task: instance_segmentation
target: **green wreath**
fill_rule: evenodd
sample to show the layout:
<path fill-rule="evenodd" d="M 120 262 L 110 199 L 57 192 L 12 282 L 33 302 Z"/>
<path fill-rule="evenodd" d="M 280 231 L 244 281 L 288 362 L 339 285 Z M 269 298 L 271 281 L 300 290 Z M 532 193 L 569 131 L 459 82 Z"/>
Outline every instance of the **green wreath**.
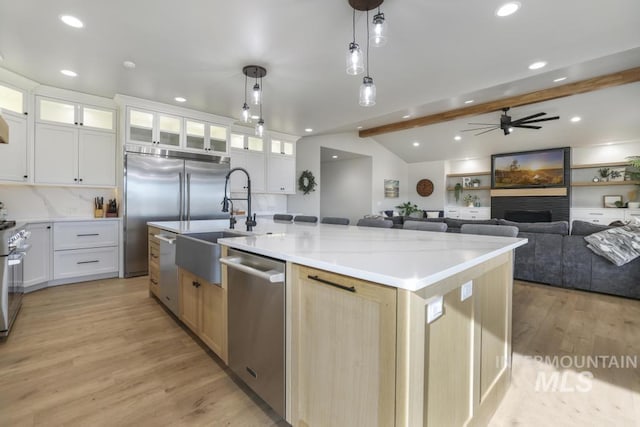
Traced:
<path fill-rule="evenodd" d="M 301 174 L 298 180 L 298 189 L 306 195 L 310 192 L 314 191 L 317 184 L 313 175 L 311 171 L 305 169 Z"/>

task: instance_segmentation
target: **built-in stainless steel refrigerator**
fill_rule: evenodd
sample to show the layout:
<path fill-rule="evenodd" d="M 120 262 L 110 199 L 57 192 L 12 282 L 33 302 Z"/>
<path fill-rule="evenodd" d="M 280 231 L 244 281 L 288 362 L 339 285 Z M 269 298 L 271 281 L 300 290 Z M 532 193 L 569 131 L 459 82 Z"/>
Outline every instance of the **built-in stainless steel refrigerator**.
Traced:
<path fill-rule="evenodd" d="M 124 184 L 124 272 L 125 278 L 148 274 L 147 221 L 180 221 L 229 218 L 229 213 L 223 213 L 221 203 L 224 197 L 225 177 L 229 170 L 229 157 L 223 157 L 179 152 L 149 147 L 128 147 L 125 153 Z"/>

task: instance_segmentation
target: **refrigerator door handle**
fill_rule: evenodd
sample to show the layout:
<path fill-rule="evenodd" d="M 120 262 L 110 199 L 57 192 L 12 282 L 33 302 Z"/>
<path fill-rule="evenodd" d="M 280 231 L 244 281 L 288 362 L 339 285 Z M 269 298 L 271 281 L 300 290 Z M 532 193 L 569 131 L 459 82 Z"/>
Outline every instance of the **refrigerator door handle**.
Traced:
<path fill-rule="evenodd" d="M 191 198 L 191 174 L 187 172 L 186 177 L 186 193 L 187 191 L 186 198 L 186 214 L 187 222 L 191 220 L 190 204 Z"/>
<path fill-rule="evenodd" d="M 183 176 L 182 172 L 179 172 L 179 208 L 180 206 L 179 213 L 179 220 L 183 222 L 184 216 L 184 207 L 183 186 L 184 188 L 183 181 Z"/>

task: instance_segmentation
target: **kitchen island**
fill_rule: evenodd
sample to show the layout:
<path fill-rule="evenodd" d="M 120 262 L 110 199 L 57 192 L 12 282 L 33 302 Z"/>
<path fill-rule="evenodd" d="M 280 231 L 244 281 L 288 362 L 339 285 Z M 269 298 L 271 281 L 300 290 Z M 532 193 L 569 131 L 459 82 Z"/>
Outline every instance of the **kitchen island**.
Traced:
<path fill-rule="evenodd" d="M 511 327 L 512 251 L 526 243 L 525 239 L 330 225 L 286 224 L 262 221 L 250 235 L 218 241 L 224 246 L 286 261 L 286 419 L 295 426 L 353 425 L 380 426 L 433 426 L 486 425 L 505 393 L 510 381 Z M 150 223 L 149 225 L 183 233 L 203 232 L 205 224 Z M 229 222 L 221 221 L 207 226 L 225 228 Z M 228 286 L 223 266 L 223 288 Z"/>

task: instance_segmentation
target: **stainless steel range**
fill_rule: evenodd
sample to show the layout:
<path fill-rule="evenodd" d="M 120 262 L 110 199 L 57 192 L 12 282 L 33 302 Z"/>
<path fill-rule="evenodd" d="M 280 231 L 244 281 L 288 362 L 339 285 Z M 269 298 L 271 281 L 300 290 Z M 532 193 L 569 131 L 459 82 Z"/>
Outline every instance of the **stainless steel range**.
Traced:
<path fill-rule="evenodd" d="M 0 295 L 0 336 L 7 336 L 22 304 L 23 286 L 23 259 L 25 254 L 29 247 L 26 241 L 29 237 L 30 233 L 18 226 L 15 221 L 2 221 L 0 224 L 0 284 L 1 288 Z"/>

